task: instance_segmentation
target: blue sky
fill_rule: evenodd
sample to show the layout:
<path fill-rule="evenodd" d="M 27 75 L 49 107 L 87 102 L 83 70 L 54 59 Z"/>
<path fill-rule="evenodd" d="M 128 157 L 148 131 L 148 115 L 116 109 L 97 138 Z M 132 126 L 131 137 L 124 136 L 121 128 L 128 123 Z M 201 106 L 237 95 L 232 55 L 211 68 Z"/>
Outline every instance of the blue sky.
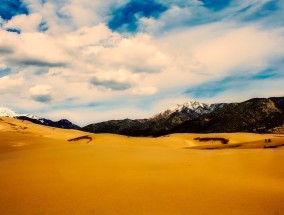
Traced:
<path fill-rule="evenodd" d="M 27 112 L 54 119 L 68 118 L 81 125 L 111 119 L 148 117 L 169 107 L 191 100 L 197 100 L 209 103 L 242 101 L 254 97 L 283 96 L 284 84 L 283 68 L 284 62 L 284 2 L 280 0 L 187 0 L 154 0 L 150 1 L 134 0 L 111 0 L 105 1 L 81 0 L 2 0 L 0 6 L 0 106 L 5 106 L 19 112 Z"/>

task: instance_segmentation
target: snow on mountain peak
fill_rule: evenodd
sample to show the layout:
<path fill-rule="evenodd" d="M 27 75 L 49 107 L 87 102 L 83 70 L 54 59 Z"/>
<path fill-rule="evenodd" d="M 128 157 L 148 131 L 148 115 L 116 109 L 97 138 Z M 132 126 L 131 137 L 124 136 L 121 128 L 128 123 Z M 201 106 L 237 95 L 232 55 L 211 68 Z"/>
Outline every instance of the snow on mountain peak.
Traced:
<path fill-rule="evenodd" d="M 226 104 L 221 103 L 215 104 L 210 104 L 198 102 L 198 101 L 191 100 L 187 102 L 182 104 L 178 104 L 170 108 L 165 111 L 158 114 L 153 117 L 153 118 L 161 116 L 166 117 L 175 112 L 181 112 L 189 114 L 191 114 L 194 112 L 195 114 L 202 115 L 208 113 L 209 113 L 224 106 Z"/>
<path fill-rule="evenodd" d="M 176 111 L 180 111 L 185 108 L 193 110 L 195 110 L 201 108 L 205 108 L 203 107 L 208 106 L 207 104 L 198 102 L 196 101 L 189 101 L 183 104 L 178 104 L 175 106 L 169 109 L 169 110 Z"/>
<path fill-rule="evenodd" d="M 171 113 L 176 111 L 180 112 L 184 110 L 191 110 L 196 112 L 200 114 L 201 114 L 205 111 L 209 110 L 210 105 L 208 104 L 202 103 L 195 101 L 189 101 L 183 104 L 178 104 L 174 106 L 173 107 L 168 109 Z"/>
<path fill-rule="evenodd" d="M 17 115 L 15 112 L 5 107 L 0 107 L 0 116 L 3 117 L 16 117 Z"/>
<path fill-rule="evenodd" d="M 12 117 L 10 118 L 20 117 L 22 116 L 27 117 L 33 119 L 39 119 L 41 118 L 33 114 L 19 114 L 13 111 L 8 108 L 4 107 L 0 107 L 0 117 Z"/>

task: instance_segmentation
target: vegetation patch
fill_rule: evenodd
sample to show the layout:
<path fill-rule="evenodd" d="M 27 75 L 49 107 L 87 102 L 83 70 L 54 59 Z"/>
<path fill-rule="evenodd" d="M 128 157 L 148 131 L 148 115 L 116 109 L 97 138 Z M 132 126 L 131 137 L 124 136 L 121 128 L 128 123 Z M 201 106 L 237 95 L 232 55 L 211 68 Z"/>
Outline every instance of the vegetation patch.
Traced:
<path fill-rule="evenodd" d="M 193 139 L 196 140 L 200 142 L 204 142 L 215 141 L 219 141 L 223 144 L 228 144 L 229 140 L 230 139 L 222 138 L 212 138 L 208 137 L 202 138 L 198 137 Z"/>
<path fill-rule="evenodd" d="M 90 143 L 92 141 L 92 137 L 91 137 L 87 135 L 86 136 L 82 136 L 71 139 L 67 140 L 70 142 L 75 142 L 81 140 L 88 140 L 87 143 Z"/>

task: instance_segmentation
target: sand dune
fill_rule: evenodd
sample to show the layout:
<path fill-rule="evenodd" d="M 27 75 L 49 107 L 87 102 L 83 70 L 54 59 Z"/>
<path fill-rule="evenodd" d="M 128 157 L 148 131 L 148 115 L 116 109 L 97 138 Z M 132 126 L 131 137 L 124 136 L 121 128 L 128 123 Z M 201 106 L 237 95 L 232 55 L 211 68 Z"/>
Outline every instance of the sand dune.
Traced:
<path fill-rule="evenodd" d="M 280 146 L 284 143 L 284 135 L 238 133 L 230 134 L 175 134 L 158 138 L 134 138 L 123 136 L 107 134 L 93 134 L 72 130 L 66 130 L 41 126 L 24 121 L 7 118 L 0 118 L 0 214 L 7 215 L 19 214 L 24 215 L 43 215 L 47 214 L 80 215 L 88 214 L 105 215 L 119 214 L 128 215 L 207 214 L 283 214 L 284 208 L 284 168 L 282 164 L 284 159 L 284 147 L 264 149 L 265 144 Z M 216 138 L 224 138 L 229 140 L 228 144 L 224 144 Z M 211 141 L 201 142 L 199 138 L 211 138 Z M 271 139 L 272 143 L 265 143 L 264 139 Z M 198 150 L 207 148 L 223 150 Z"/>

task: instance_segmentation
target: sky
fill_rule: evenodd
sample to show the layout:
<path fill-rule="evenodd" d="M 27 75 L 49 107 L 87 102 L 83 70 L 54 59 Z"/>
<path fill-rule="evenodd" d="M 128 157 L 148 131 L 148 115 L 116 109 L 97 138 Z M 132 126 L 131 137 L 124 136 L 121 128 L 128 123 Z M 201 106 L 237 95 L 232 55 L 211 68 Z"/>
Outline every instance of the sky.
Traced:
<path fill-rule="evenodd" d="M 195 100 L 207 103 L 228 102 L 239 102 L 254 97 L 284 96 L 284 1 L 280 0 L 130 0 L 0 0 L 0 105 L 21 113 L 32 113 L 55 120 L 66 118 L 80 125 L 113 119 L 134 118 L 147 118 L 178 103 Z"/>

